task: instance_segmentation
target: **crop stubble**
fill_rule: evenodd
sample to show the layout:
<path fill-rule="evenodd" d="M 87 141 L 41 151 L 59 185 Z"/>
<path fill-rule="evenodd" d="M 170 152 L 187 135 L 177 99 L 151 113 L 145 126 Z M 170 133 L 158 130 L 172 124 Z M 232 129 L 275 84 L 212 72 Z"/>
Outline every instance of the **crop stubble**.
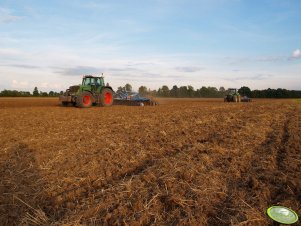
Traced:
<path fill-rule="evenodd" d="M 187 100 L 164 99 L 163 104 L 155 107 L 137 107 L 115 106 L 108 108 L 99 108 L 81 109 L 70 107 L 59 107 L 56 99 L 6 99 L 0 99 L 0 140 L 0 174 L 1 178 L 0 221 L 7 225 L 17 224 L 44 225 L 76 224 L 91 225 L 105 224 L 136 225 L 144 224 L 171 225 L 183 224 L 196 225 L 266 225 L 271 223 L 264 214 L 265 209 L 271 204 L 281 204 L 291 207 L 300 215 L 301 207 L 301 170 L 300 144 L 301 112 L 300 103 L 288 100 L 263 100 L 250 103 L 224 103 L 215 99 L 211 100 L 201 99 Z"/>

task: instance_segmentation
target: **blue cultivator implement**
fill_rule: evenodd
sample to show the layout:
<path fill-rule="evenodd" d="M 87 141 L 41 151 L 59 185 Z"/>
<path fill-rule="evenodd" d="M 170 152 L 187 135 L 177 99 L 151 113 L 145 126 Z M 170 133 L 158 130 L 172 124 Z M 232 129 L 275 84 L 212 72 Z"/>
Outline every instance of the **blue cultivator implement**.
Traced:
<path fill-rule="evenodd" d="M 139 93 L 131 92 L 121 91 L 117 91 L 114 95 L 114 99 L 113 103 L 114 105 L 118 105 L 137 106 L 153 106 L 159 104 L 149 98 L 143 97 L 138 94 Z"/>

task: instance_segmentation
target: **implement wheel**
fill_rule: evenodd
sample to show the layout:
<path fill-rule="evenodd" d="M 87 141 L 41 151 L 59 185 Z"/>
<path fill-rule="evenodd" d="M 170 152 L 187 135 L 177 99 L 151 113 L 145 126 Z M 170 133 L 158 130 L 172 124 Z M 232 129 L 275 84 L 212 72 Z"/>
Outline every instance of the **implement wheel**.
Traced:
<path fill-rule="evenodd" d="M 78 96 L 76 102 L 77 102 L 77 106 L 81 108 L 88 108 L 92 106 L 92 96 L 90 92 L 83 92 L 82 94 Z"/>
<path fill-rule="evenodd" d="M 107 107 L 112 105 L 113 103 L 113 92 L 112 90 L 108 88 L 104 88 L 100 94 L 99 95 L 99 102 L 100 106 Z"/>

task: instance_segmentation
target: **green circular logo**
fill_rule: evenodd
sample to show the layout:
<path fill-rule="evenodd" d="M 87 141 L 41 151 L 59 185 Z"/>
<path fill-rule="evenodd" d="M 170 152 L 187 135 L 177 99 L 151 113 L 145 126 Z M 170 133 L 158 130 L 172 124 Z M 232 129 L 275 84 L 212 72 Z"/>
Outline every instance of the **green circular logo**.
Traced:
<path fill-rule="evenodd" d="M 279 223 L 286 224 L 293 224 L 297 222 L 298 220 L 298 215 L 292 210 L 286 207 L 280 206 L 273 206 L 269 208 L 268 207 L 267 212 L 268 216 L 275 221 Z"/>

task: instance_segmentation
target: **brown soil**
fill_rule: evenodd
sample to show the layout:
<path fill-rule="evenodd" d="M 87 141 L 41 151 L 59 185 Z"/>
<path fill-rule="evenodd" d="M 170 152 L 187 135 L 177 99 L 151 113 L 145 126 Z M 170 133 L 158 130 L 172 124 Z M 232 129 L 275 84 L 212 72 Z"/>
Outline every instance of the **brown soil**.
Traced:
<path fill-rule="evenodd" d="M 292 208 L 301 216 L 301 104 L 291 100 L 262 100 L 249 103 L 224 103 L 222 99 L 170 99 L 158 100 L 163 104 L 155 107 L 139 107 L 117 106 L 106 108 L 95 107 L 87 109 L 59 106 L 57 99 L 47 98 L 0 98 L 0 221 L 4 225 L 174 225 L 266 225 L 271 224 L 264 211 L 273 204 L 280 204 Z"/>

